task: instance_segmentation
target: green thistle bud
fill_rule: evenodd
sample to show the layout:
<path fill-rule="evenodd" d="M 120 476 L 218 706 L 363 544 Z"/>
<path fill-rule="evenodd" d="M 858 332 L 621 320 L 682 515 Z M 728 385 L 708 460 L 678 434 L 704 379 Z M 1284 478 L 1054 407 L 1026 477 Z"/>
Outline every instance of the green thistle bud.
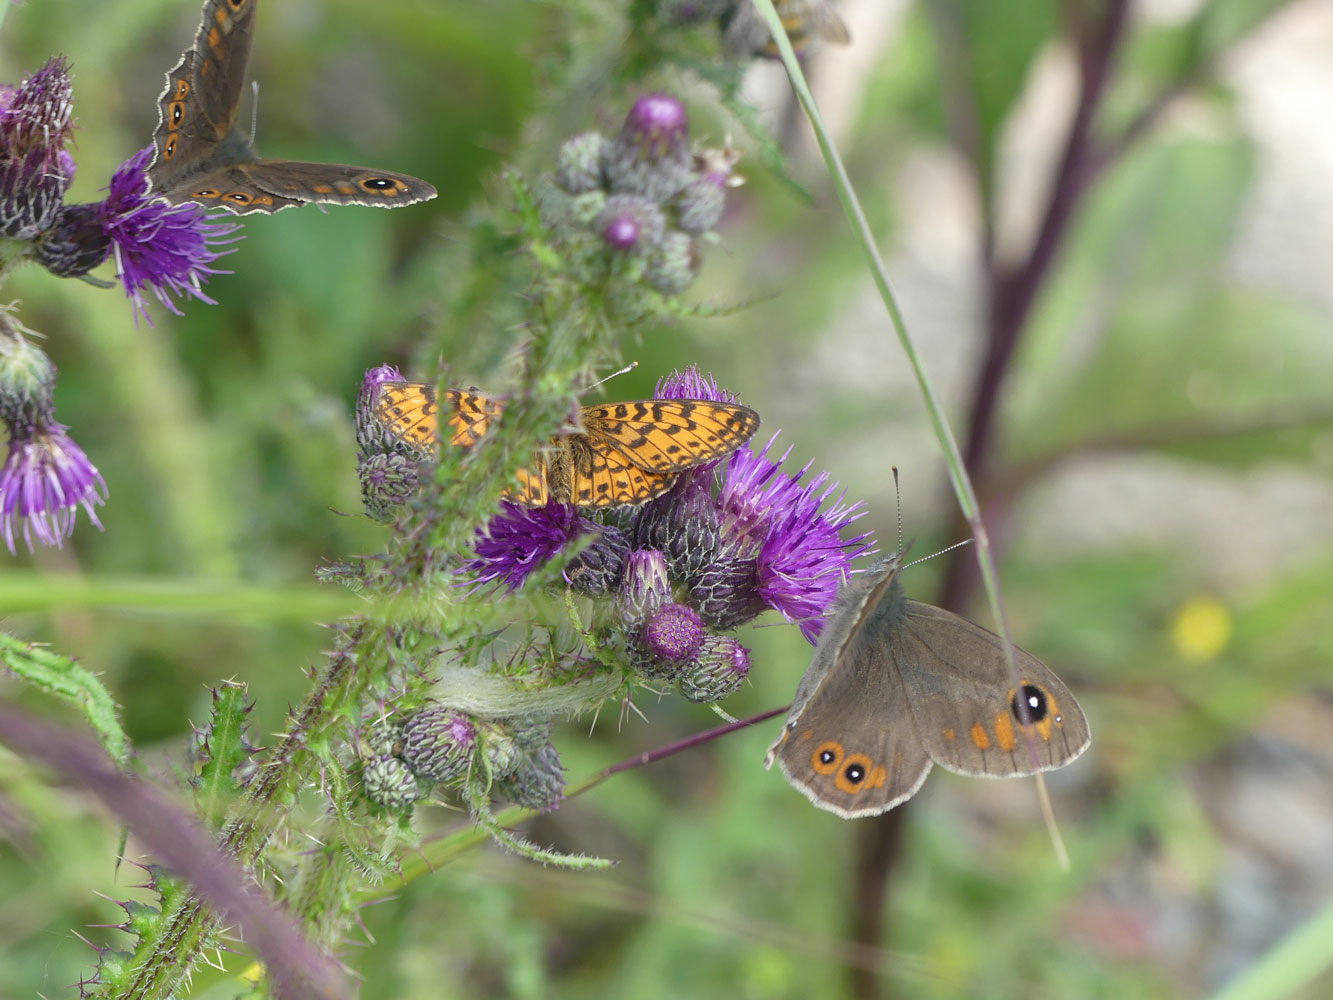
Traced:
<path fill-rule="evenodd" d="M 701 264 L 696 242 L 687 234 L 679 231 L 671 231 L 664 236 L 659 247 L 649 258 L 644 279 L 654 288 L 666 295 L 680 294 L 693 283 Z"/>
<path fill-rule="evenodd" d="M 660 208 L 652 201 L 637 195 L 612 195 L 607 201 L 594 226 L 611 249 L 628 253 L 648 254 L 660 246 L 666 229 L 666 220 Z"/>
<path fill-rule="evenodd" d="M 677 204 L 679 229 L 685 232 L 698 235 L 712 230 L 720 220 L 725 206 L 725 187 L 710 177 L 700 177 L 690 183 L 680 195 Z"/>
<path fill-rule="evenodd" d="M 362 457 L 358 460 L 358 475 L 361 485 L 363 504 L 368 515 L 378 523 L 391 523 L 402 513 L 403 506 L 417 491 L 420 480 L 420 462 L 398 453 L 381 453 Z"/>
<path fill-rule="evenodd" d="M 396 811 L 407 807 L 420 798 L 421 792 L 417 778 L 404 762 L 393 756 L 384 756 L 373 759 L 364 766 L 362 777 L 363 790 L 369 799 L 388 809 Z"/>
<path fill-rule="evenodd" d="M 549 742 L 545 742 L 534 751 L 526 754 L 513 775 L 498 782 L 498 791 L 507 799 L 526 808 L 546 810 L 556 807 L 563 796 L 565 785 L 564 771 L 557 749 Z"/>
<path fill-rule="evenodd" d="M 477 727 L 468 715 L 443 706 L 433 705 L 423 709 L 404 722 L 401 735 L 402 747 L 401 756 L 411 770 L 421 778 L 436 782 L 448 781 L 465 774 L 471 764 L 478 739 Z"/>
<path fill-rule="evenodd" d="M 738 690 L 748 675 L 750 668 L 750 654 L 748 649 L 731 637 L 708 635 L 704 640 L 696 660 L 686 668 L 680 678 L 680 688 L 683 695 L 693 702 L 710 703 L 722 700 Z"/>
<path fill-rule="evenodd" d="M 588 132 L 569 139 L 561 147 L 557 155 L 555 180 L 557 184 L 567 193 L 576 195 L 594 191 L 602 186 L 602 163 L 606 145 L 605 137 L 595 132 Z"/>
<path fill-rule="evenodd" d="M 576 225 L 592 228 L 605 208 L 608 199 L 606 193 L 600 190 L 596 190 L 575 196 L 569 200 L 567 207 L 568 216 Z"/>
<path fill-rule="evenodd" d="M 479 739 L 481 750 L 492 779 L 501 780 L 513 776 L 522 763 L 524 752 L 515 738 L 505 727 L 497 723 L 484 723 L 479 723 Z"/>

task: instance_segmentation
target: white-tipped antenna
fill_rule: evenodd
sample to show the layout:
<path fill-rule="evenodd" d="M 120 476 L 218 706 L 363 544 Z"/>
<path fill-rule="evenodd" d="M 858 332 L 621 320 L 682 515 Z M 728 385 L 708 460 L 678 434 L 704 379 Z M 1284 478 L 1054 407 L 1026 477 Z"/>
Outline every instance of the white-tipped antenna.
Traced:
<path fill-rule="evenodd" d="M 259 85 L 258 81 L 251 81 L 253 98 L 252 113 L 252 122 L 250 140 L 252 144 L 256 141 L 257 130 L 258 103 L 259 95 Z"/>
<path fill-rule="evenodd" d="M 898 550 L 900 554 L 904 552 L 903 531 L 903 521 L 898 467 L 893 467 L 891 471 L 894 479 L 898 524 Z M 910 567 L 945 554 L 973 542 L 971 537 L 943 549 L 902 565 L 904 570 Z"/>
<path fill-rule="evenodd" d="M 900 553 L 904 551 L 904 542 L 903 521 L 899 475 L 899 470 L 895 465 L 891 470 L 895 485 L 895 496 L 897 515 L 898 537 L 898 542 L 897 551 Z"/>
<path fill-rule="evenodd" d="M 600 386 L 614 378 L 632 371 L 637 368 L 639 363 L 635 360 L 626 366 L 591 384 L 588 388 L 591 389 Z"/>

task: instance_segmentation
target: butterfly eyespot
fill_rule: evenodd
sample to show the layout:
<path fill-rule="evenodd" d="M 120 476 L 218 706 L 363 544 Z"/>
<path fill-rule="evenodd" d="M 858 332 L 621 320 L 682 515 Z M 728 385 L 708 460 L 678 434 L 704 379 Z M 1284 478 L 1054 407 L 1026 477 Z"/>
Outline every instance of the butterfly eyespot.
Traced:
<path fill-rule="evenodd" d="M 1023 684 L 1011 698 L 1010 707 L 1014 718 L 1022 724 L 1037 724 L 1043 722 L 1050 712 L 1047 694 L 1042 688 L 1032 684 Z"/>
<path fill-rule="evenodd" d="M 887 775 L 886 768 L 874 766 L 874 762 L 868 755 L 860 753 L 846 755 L 835 778 L 835 784 L 838 789 L 850 795 L 855 795 L 868 788 L 877 788 L 883 785 Z"/>
<path fill-rule="evenodd" d="M 190 85 L 188 80 L 184 79 L 178 79 L 175 85 L 176 88 L 173 94 L 173 101 L 183 101 L 190 94 Z"/>
<path fill-rule="evenodd" d="M 245 192 L 235 191 L 237 192 L 231 192 L 223 196 L 224 200 L 236 203 L 242 205 L 250 205 L 253 201 L 252 196 Z"/>
<path fill-rule="evenodd" d="M 175 152 L 177 144 L 177 137 L 173 135 L 168 137 L 163 147 L 162 155 L 164 161 L 171 159 Z"/>
<path fill-rule="evenodd" d="M 206 188 L 195 191 L 191 195 L 191 197 L 206 198 L 216 198 L 220 197 L 221 193 L 219 190 Z"/>
<path fill-rule="evenodd" d="M 401 187 L 399 182 L 390 178 L 378 177 L 363 178 L 359 183 L 361 187 L 368 191 L 382 193 L 398 193 Z"/>
<path fill-rule="evenodd" d="M 835 773 L 841 764 L 845 753 L 843 746 L 835 741 L 825 741 L 815 748 L 811 757 L 811 763 L 814 770 L 820 774 L 827 775 Z"/>
<path fill-rule="evenodd" d="M 178 100 L 169 104 L 169 123 L 168 127 L 174 130 L 179 128 L 185 117 L 185 106 L 183 101 Z"/>

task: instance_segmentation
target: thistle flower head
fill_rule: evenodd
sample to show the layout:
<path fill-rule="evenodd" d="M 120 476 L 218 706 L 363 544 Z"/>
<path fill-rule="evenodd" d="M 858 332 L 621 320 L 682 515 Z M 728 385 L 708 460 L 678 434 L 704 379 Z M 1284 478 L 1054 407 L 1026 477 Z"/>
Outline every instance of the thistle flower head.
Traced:
<path fill-rule="evenodd" d="M 666 221 L 661 211 L 655 203 L 639 195 L 614 195 L 607 199 L 595 226 L 608 246 L 614 250 L 628 252 L 648 253 L 660 245 L 666 228 Z"/>
<path fill-rule="evenodd" d="M 7 100 L 0 114 L 0 236 L 32 240 L 54 222 L 74 173 L 74 162 L 65 148 L 72 129 L 72 87 L 68 73 L 68 64 L 63 57 L 55 57 L 6 95 Z"/>
<path fill-rule="evenodd" d="M 689 148 L 688 117 L 683 103 L 676 97 L 662 92 L 639 97 L 633 105 L 619 134 L 611 143 L 606 153 L 605 174 L 611 190 L 617 193 L 640 194 L 659 204 L 668 200 L 688 184 L 692 171 L 692 160 Z"/>
<path fill-rule="evenodd" d="M 35 543 L 59 547 L 72 532 L 79 508 L 83 508 L 94 525 L 101 527 L 93 507 L 104 502 L 106 487 L 101 475 L 80 447 L 66 433 L 68 427 L 55 421 L 51 394 L 57 372 L 44 353 L 28 341 L 7 315 L 0 325 L 0 419 L 9 431 L 8 451 L 0 473 L 0 536 L 12 555 L 16 552 L 16 538 L 21 535 L 30 552 Z"/>
<path fill-rule="evenodd" d="M 658 608 L 671 599 L 671 590 L 667 560 L 662 552 L 650 549 L 640 549 L 630 553 L 626 559 L 622 583 L 617 602 L 621 621 L 638 627 Z"/>
<path fill-rule="evenodd" d="M 235 249 L 218 249 L 238 241 L 239 223 L 213 221 L 202 206 L 188 202 L 174 206 L 152 193 L 147 170 L 154 154 L 151 145 L 127 160 L 113 175 L 107 199 L 102 203 L 102 226 L 111 243 L 119 277 L 134 306 L 135 313 L 149 319 L 144 294 L 146 288 L 170 311 L 181 316 L 181 310 L 171 296 L 192 297 L 210 304 L 216 304 L 202 289 L 212 274 L 231 273 L 211 266 L 221 257 Z"/>
<path fill-rule="evenodd" d="M 718 498 L 725 522 L 723 531 L 734 553 L 747 556 L 754 553 L 756 594 L 764 603 L 799 625 L 807 640 L 814 643 L 823 629 L 823 616 L 833 603 L 840 587 L 849 578 L 853 559 L 868 552 L 873 545 L 869 531 L 844 540 L 843 530 L 866 513 L 862 502 L 846 504 L 841 493 L 825 508 L 838 486 L 822 473 L 802 485 L 809 463 L 793 475 L 780 470 L 787 453 L 775 461 L 768 457 L 777 435 L 757 453 L 746 447 L 731 455 Z"/>
<path fill-rule="evenodd" d="M 649 652 L 658 659 L 682 662 L 693 660 L 702 647 L 706 636 L 703 620 L 695 609 L 686 604 L 670 603 L 660 607 L 649 615 L 642 628 L 643 642 Z"/>
<path fill-rule="evenodd" d="M 497 791 L 504 797 L 525 808 L 545 811 L 556 808 L 562 799 L 565 786 L 564 770 L 558 751 L 548 738 L 537 745 L 525 747 L 519 738 L 520 751 L 519 758 L 512 772 L 497 781 Z"/>
<path fill-rule="evenodd" d="M 648 259 L 644 274 L 644 281 L 664 295 L 677 295 L 688 289 L 699 273 L 701 266 L 701 257 L 698 242 L 684 231 L 672 230 L 665 234 L 656 249 Z"/>
<path fill-rule="evenodd" d="M 395 366 L 384 364 L 365 371 L 355 407 L 355 430 L 360 456 L 367 456 L 388 451 L 401 451 L 403 442 L 391 436 L 377 416 L 376 411 L 380 388 L 384 383 L 404 381 L 404 377 Z"/>
<path fill-rule="evenodd" d="M 478 535 L 475 544 L 475 558 L 464 567 L 477 573 L 478 584 L 502 582 L 512 591 L 522 587 L 528 576 L 551 559 L 587 530 L 576 508 L 554 501 L 541 508 L 530 508 L 502 501 L 501 510 Z"/>
<path fill-rule="evenodd" d="M 110 254 L 111 242 L 102 221 L 102 206 L 98 203 L 63 206 L 57 214 L 50 227 L 37 237 L 33 249 L 34 258 L 50 272 L 60 277 L 76 277 L 86 274 L 106 260 Z"/>

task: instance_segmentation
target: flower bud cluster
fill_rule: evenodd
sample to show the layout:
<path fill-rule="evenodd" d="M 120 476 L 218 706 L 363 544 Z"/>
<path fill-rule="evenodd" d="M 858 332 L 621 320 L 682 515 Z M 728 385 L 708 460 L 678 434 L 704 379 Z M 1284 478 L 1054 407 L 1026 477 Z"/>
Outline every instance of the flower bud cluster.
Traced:
<path fill-rule="evenodd" d="M 368 798 L 387 809 L 397 811 L 407 808 L 436 784 L 458 785 L 474 774 L 485 778 L 500 795 L 528 808 L 547 809 L 555 807 L 564 793 L 564 774 L 558 753 L 551 742 L 551 722 L 527 719 L 495 720 L 479 719 L 460 710 L 431 702 L 405 719 L 401 724 L 374 721 L 362 731 L 359 742 L 363 790 Z"/>
<path fill-rule="evenodd" d="M 701 245 L 721 219 L 731 168 L 729 159 L 724 170 L 715 169 L 718 159 L 697 156 L 691 151 L 687 115 L 681 100 L 661 92 L 638 98 L 616 137 L 590 132 L 570 138 L 559 151 L 551 184 L 542 196 L 543 217 L 581 275 L 591 283 L 612 267 L 664 295 L 677 295 L 690 287 L 701 265 Z"/>

